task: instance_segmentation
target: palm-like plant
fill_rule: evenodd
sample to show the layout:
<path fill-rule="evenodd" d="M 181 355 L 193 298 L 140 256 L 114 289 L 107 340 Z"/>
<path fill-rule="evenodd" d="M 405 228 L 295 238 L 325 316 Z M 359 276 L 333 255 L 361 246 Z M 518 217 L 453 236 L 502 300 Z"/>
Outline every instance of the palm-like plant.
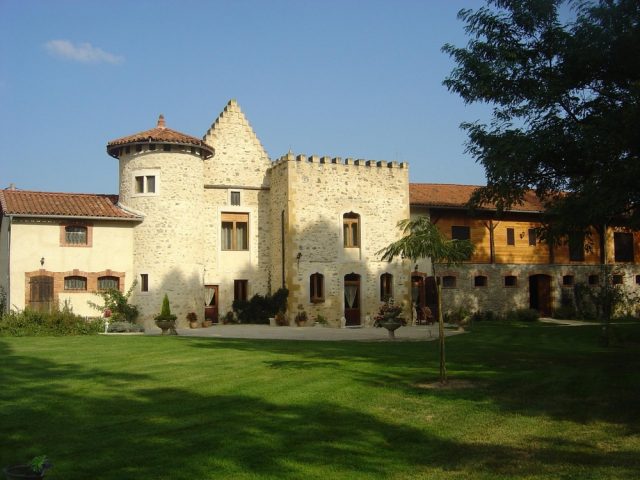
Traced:
<path fill-rule="evenodd" d="M 395 257 L 407 258 L 414 262 L 422 258 L 429 258 L 431 262 L 432 274 L 436 279 L 436 264 L 444 263 L 449 266 L 453 264 L 458 264 L 470 258 L 474 251 L 474 245 L 468 240 L 452 240 L 445 238 L 438 228 L 427 218 L 423 216 L 413 220 L 407 219 L 399 222 L 398 227 L 403 231 L 403 237 L 377 252 L 378 255 L 382 255 L 382 260 L 392 261 Z M 445 356 L 444 324 L 442 311 L 441 290 L 441 285 L 438 279 L 436 285 L 438 309 L 439 338 L 440 352 L 440 382 L 447 383 Z"/>

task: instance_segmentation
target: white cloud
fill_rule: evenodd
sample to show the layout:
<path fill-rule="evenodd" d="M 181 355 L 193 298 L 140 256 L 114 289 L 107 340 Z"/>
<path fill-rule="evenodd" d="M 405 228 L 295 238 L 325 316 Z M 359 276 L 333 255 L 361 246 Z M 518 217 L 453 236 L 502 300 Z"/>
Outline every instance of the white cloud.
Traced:
<path fill-rule="evenodd" d="M 46 50 L 53 56 L 84 63 L 103 63 L 118 64 L 123 62 L 124 58 L 105 51 L 99 48 L 93 46 L 89 43 L 84 43 L 74 44 L 67 40 L 50 40 L 44 44 Z"/>

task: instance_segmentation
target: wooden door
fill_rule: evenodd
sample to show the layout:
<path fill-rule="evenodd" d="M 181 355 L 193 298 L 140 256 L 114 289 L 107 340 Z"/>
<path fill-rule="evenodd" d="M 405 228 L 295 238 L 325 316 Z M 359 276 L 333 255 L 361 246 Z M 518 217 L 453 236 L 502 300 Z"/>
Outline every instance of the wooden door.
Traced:
<path fill-rule="evenodd" d="M 432 315 L 432 319 L 438 320 L 438 312 L 437 289 L 436 280 L 434 276 L 430 276 L 425 279 L 425 301 L 426 305 L 431 311 Z"/>
<path fill-rule="evenodd" d="M 530 308 L 537 310 L 544 316 L 551 316 L 552 312 L 551 276 L 539 274 L 530 276 L 529 281 Z"/>
<path fill-rule="evenodd" d="M 344 301 L 345 303 L 344 314 L 347 326 L 355 326 L 361 324 L 360 316 L 361 316 L 360 304 L 361 300 L 360 283 L 360 275 L 353 273 L 344 276 Z"/>
<path fill-rule="evenodd" d="M 209 320 L 214 323 L 218 323 L 219 313 L 218 309 L 219 301 L 218 295 L 219 289 L 218 285 L 205 285 L 205 310 L 204 314 L 205 320 Z"/>
<path fill-rule="evenodd" d="M 29 308 L 35 310 L 43 312 L 50 312 L 53 302 L 53 278 L 48 276 L 37 276 L 31 278 L 29 282 L 30 287 Z"/>

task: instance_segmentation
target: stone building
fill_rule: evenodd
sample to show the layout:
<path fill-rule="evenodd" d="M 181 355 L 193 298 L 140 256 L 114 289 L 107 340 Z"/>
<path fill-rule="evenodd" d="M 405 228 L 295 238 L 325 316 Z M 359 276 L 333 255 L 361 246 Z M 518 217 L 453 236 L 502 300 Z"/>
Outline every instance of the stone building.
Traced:
<path fill-rule="evenodd" d="M 640 254 L 639 234 L 614 228 L 606 231 L 607 248 L 591 237 L 564 247 L 550 248 L 534 238 L 542 207 L 533 196 L 500 218 L 491 207 L 469 215 L 464 205 L 475 187 L 460 185 L 410 184 L 407 163 L 287 154 L 272 162 L 237 103 L 231 100 L 201 139 L 169 129 L 161 115 L 155 128 L 109 141 L 106 152 L 119 163 L 119 195 L 31 192 L 10 188 L 0 191 L 0 286 L 7 294 L 10 308 L 49 308 L 55 303 L 69 303 L 77 314 L 96 315 L 86 302 L 97 299 L 94 292 L 110 287 L 133 291 L 131 301 L 140 307 L 142 320 L 150 327 L 166 292 L 182 327 L 190 311 L 214 321 L 230 310 L 233 300 L 272 293 L 283 286 L 289 289 L 288 308 L 290 317 L 301 307 L 313 319 L 322 316 L 332 325 L 368 325 L 384 297 L 391 296 L 404 308 L 407 319 L 413 316 L 412 304 L 432 307 L 435 282 L 428 259 L 412 264 L 406 261 L 381 262 L 376 252 L 399 238 L 398 220 L 426 214 L 451 238 L 469 238 L 477 245 L 475 256 L 462 266 L 453 268 L 437 265 L 448 307 L 500 311 L 531 306 L 547 314 L 561 303 L 563 292 L 576 282 L 594 283 L 603 261 L 621 266 L 621 282 L 634 289 L 640 282 L 636 261 Z"/>

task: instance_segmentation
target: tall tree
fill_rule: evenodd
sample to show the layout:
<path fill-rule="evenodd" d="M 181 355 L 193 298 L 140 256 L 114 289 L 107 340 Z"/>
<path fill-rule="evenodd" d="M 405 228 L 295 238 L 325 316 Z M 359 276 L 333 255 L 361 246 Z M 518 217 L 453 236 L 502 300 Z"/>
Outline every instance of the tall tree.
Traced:
<path fill-rule="evenodd" d="M 382 260 L 390 261 L 397 256 L 410 259 L 414 262 L 423 258 L 429 258 L 431 262 L 432 274 L 436 280 L 436 264 L 444 263 L 448 265 L 460 263 L 470 258 L 474 250 L 474 245 L 468 240 L 450 240 L 444 237 L 437 227 L 426 217 L 422 216 L 414 220 L 404 220 L 398 223 L 398 227 L 402 229 L 404 237 L 400 239 L 376 253 L 382 256 Z M 439 338 L 440 354 L 440 383 L 447 383 L 447 377 L 445 355 L 445 343 L 440 281 L 436 281 L 436 285 L 438 309 Z"/>
<path fill-rule="evenodd" d="M 477 122 L 461 124 L 469 136 L 467 151 L 486 169 L 487 186 L 477 191 L 472 200 L 472 204 L 495 203 L 499 210 L 518 204 L 526 191 L 532 189 L 545 202 L 548 216 L 547 231 L 552 237 L 564 232 L 587 229 L 589 225 L 600 227 L 622 217 L 632 227 L 640 227 L 640 49 L 640 2 L 636 0 L 563 1 L 559 0 L 488 0 L 487 6 L 476 10 L 461 10 L 457 16 L 466 23 L 466 32 L 472 38 L 464 49 L 447 44 L 443 48 L 458 64 L 444 83 L 449 90 L 458 93 L 466 103 L 485 102 L 493 106 L 492 120 L 489 125 Z"/>

